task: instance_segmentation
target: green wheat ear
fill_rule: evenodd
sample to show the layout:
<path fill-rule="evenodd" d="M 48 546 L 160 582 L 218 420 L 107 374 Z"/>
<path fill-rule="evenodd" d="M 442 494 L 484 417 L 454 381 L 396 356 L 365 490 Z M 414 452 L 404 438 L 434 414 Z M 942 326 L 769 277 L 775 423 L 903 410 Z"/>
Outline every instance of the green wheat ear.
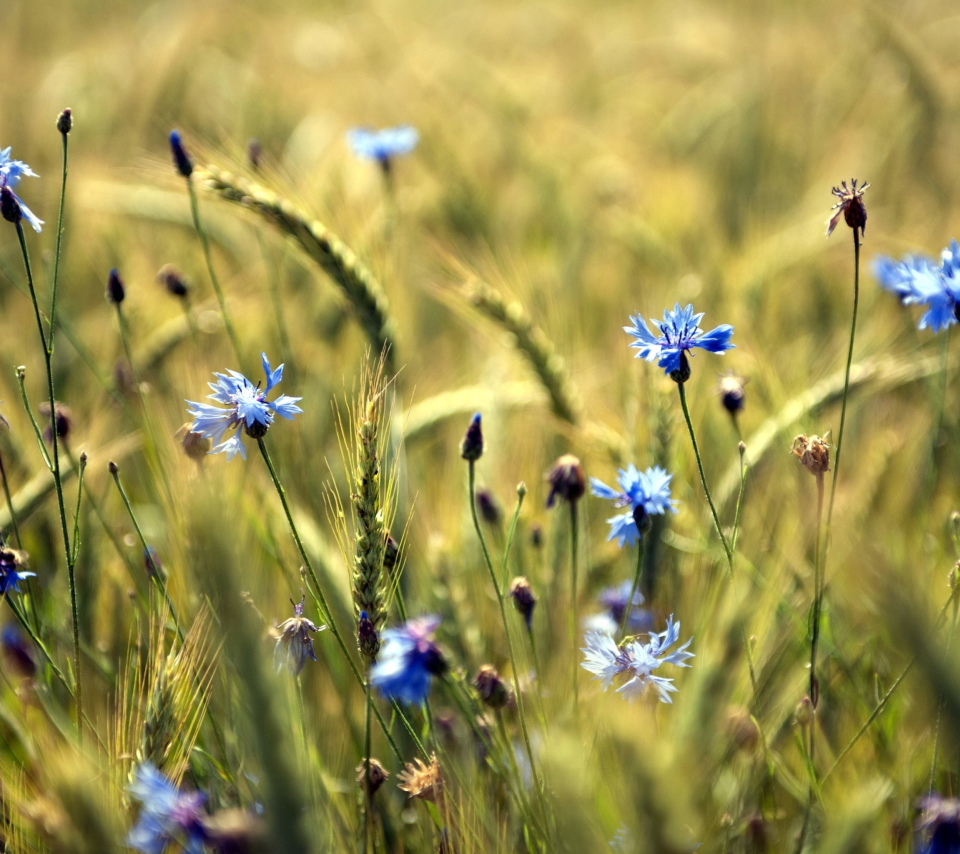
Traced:
<path fill-rule="evenodd" d="M 223 199 L 240 204 L 258 214 L 281 232 L 294 239 L 301 248 L 342 290 L 372 346 L 374 354 L 386 353 L 386 372 L 392 375 L 394 371 L 394 334 L 387 298 L 376 278 L 343 241 L 317 220 L 282 197 L 260 185 L 225 171 L 214 165 L 209 165 L 204 169 L 195 169 L 194 177 L 199 186 Z"/>

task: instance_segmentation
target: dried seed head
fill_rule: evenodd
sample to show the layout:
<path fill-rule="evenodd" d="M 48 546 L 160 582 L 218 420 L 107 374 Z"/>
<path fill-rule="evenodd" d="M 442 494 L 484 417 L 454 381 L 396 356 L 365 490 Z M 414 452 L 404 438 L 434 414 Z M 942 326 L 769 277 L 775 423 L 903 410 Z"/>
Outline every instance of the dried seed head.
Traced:
<path fill-rule="evenodd" d="M 170 264 L 165 264 L 158 272 L 156 277 L 158 282 L 172 295 L 182 299 L 188 297 L 189 289 L 182 273 Z"/>
<path fill-rule="evenodd" d="M 366 792 L 369 798 L 372 798 L 383 784 L 390 777 L 389 773 L 377 759 L 371 757 L 369 760 L 369 780 L 367 773 L 366 763 L 362 762 L 356 767 L 356 779 L 362 791 Z"/>
<path fill-rule="evenodd" d="M 481 417 L 480 413 L 476 413 L 471 420 L 461 444 L 461 454 L 462 458 L 468 461 L 474 462 L 482 456 L 484 448 L 483 434 L 481 427 Z"/>
<path fill-rule="evenodd" d="M 576 456 L 566 453 L 557 459 L 547 476 L 551 485 L 551 489 L 546 503 L 547 508 L 551 508 L 558 498 L 570 504 L 574 504 L 584 495 L 586 487 L 585 473 L 582 464 Z"/>
<path fill-rule="evenodd" d="M 436 754 L 432 753 L 430 759 L 430 765 L 425 764 L 419 757 L 414 763 L 407 763 L 404 771 L 398 774 L 398 788 L 407 793 L 410 798 L 417 798 L 437 804 L 442 802 L 444 784 Z"/>
<path fill-rule="evenodd" d="M 108 301 L 116 305 L 122 303 L 125 298 L 125 286 L 118 270 L 114 268 L 109 271 L 106 293 Z"/>
<path fill-rule="evenodd" d="M 745 397 L 744 387 L 746 383 L 746 379 L 731 371 L 719 376 L 718 389 L 723 407 L 733 416 L 737 415 L 744 407 Z"/>
<path fill-rule="evenodd" d="M 65 108 L 58 116 L 56 124 L 57 129 L 62 135 L 66 135 L 70 133 L 73 127 L 72 110 L 69 108 Z"/>
<path fill-rule="evenodd" d="M 198 463 L 202 462 L 204 458 L 212 448 L 212 442 L 210 438 L 204 436 L 200 433 L 191 431 L 191 422 L 183 424 L 174 435 L 179 441 L 186 455 Z"/>
<path fill-rule="evenodd" d="M 813 475 L 820 476 L 829 471 L 829 444 L 822 438 L 818 436 L 807 437 L 804 433 L 796 436 L 791 449 L 791 453 L 800 459 L 802 465 Z"/>
<path fill-rule="evenodd" d="M 868 182 L 858 187 L 858 179 L 852 179 L 849 188 L 846 181 L 842 181 L 840 187 L 833 187 L 831 193 L 840 200 L 831 208 L 835 212 L 828 221 L 826 236 L 830 236 L 838 223 L 842 213 L 846 223 L 854 231 L 859 230 L 861 234 L 865 231 L 865 226 L 867 219 L 867 213 L 863 200 L 863 195 L 870 186 Z"/>
<path fill-rule="evenodd" d="M 527 579 L 523 576 L 514 578 L 509 587 L 509 595 L 513 600 L 515 608 L 523 616 L 529 632 L 531 628 L 533 611 L 537 600 Z"/>
<path fill-rule="evenodd" d="M 474 679 L 473 684 L 483 702 L 488 706 L 495 709 L 501 709 L 509 702 L 512 692 L 495 667 L 491 665 L 482 665 Z"/>

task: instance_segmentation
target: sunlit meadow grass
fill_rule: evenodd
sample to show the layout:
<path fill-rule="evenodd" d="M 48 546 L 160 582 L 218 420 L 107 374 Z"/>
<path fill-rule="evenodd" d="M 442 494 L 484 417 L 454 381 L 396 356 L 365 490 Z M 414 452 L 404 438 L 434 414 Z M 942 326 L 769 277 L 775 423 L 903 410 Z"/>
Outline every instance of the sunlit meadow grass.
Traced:
<path fill-rule="evenodd" d="M 955 333 L 916 328 L 925 308 L 902 304 L 874 280 L 873 258 L 919 252 L 936 259 L 960 229 L 959 15 L 953 3 L 444 3 L 410 0 L 361 4 L 6 1 L 0 8 L 0 147 L 34 168 L 15 192 L 46 225 L 24 231 L 46 341 L 58 258 L 52 380 L 61 410 L 58 449 L 36 436 L 50 423 L 49 378 L 15 225 L 0 219 L 0 458 L 11 500 L 1 495 L 0 836 L 6 852 L 162 850 L 214 851 L 569 852 L 960 851 L 957 841 L 931 844 L 920 800 L 960 789 L 960 677 L 953 640 L 960 541 Z M 247 459 L 207 453 L 207 440 L 180 430 L 216 373 L 237 370 L 266 392 L 260 353 L 284 375 L 253 408 L 290 394 L 304 411 L 241 431 Z M 735 349 L 690 357 L 688 429 L 675 381 L 635 355 L 623 326 L 688 303 L 705 313 L 704 330 L 731 323 Z M 666 470 L 677 512 L 634 514 L 643 548 L 608 540 L 608 518 L 635 510 L 589 494 L 590 477 L 611 485 L 628 465 Z M 856 335 L 846 381 L 856 265 L 848 221 L 824 238 L 834 185 L 867 179 Z M 666 662 L 618 693 L 635 669 L 605 686 L 582 666 L 584 646 L 632 667 L 647 653 Z M 350 147 L 349 130 L 411 125 L 390 162 Z M 61 253 L 56 253 L 63 138 L 55 122 L 72 108 Z M 742 411 L 725 410 L 717 375 L 730 371 L 746 379 Z M 638 633 L 618 650 L 586 634 L 605 621 Z M 172 163 L 167 135 L 176 127 L 195 169 L 188 179 Z M 510 583 L 523 576 L 536 599 L 528 624 Z M 461 443 L 476 412 L 482 415 L 483 455 Z M 680 624 L 675 646 L 656 643 L 671 617 Z M 623 611 L 633 588 L 646 596 L 638 612 Z M 50 470 L 59 460 L 63 513 Z M 676 680 L 659 693 L 650 674 Z"/>

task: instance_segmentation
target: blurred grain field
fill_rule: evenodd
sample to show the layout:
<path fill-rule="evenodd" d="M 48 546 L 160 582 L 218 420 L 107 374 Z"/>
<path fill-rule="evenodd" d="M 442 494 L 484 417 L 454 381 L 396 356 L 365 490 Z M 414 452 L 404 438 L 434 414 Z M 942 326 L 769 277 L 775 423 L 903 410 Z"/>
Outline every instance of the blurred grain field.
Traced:
<path fill-rule="evenodd" d="M 428 2 L 125 2 L 4 0 L 0 6 L 0 142 L 37 171 L 17 191 L 47 226 L 26 236 L 43 304 L 50 300 L 60 182 L 59 110 L 73 108 L 54 366 L 57 396 L 70 410 L 69 457 L 87 453 L 76 571 L 86 733 L 78 745 L 74 700 L 34 646 L 32 677 L 7 648 L 0 687 L 0 797 L 4 851 L 120 852 L 139 811 L 127 788 L 135 766 L 149 756 L 175 782 L 207 793 L 207 810 L 240 828 L 204 843 L 217 851 L 526 851 L 880 852 L 913 851 L 918 798 L 960 788 L 960 678 L 953 643 L 952 573 L 960 542 L 950 515 L 960 508 L 956 345 L 916 326 L 918 313 L 878 288 L 869 267 L 876 254 L 938 253 L 959 230 L 960 10 L 951 2 Z M 318 658 L 296 679 L 272 669 L 273 631 L 310 584 L 267 469 L 249 438 L 247 460 L 189 459 L 174 436 L 215 371 L 236 368 L 257 382 L 260 351 L 286 366 L 281 391 L 304 398 L 296 421 L 278 420 L 266 438 L 300 533 L 352 655 L 357 624 L 350 593 L 355 544 L 352 419 L 377 359 L 344 291 L 276 224 L 210 190 L 206 163 L 274 192 L 338 235 L 383 288 L 393 350 L 381 439 L 386 522 L 402 546 L 387 622 L 433 613 L 451 673 L 402 727 L 397 710 L 375 698 L 399 751 L 373 721 L 371 750 L 392 775 L 367 809 L 353 770 L 364 759 L 365 697 L 329 630 L 313 636 Z M 631 703 L 575 668 L 570 622 L 596 612 L 599 591 L 633 577 L 635 551 L 606 541 L 609 503 L 587 495 L 579 504 L 579 603 L 570 601 L 570 521 L 563 507 L 546 511 L 547 471 L 561 453 L 576 453 L 588 474 L 612 484 L 618 465 L 664 465 L 680 507 L 647 543 L 657 629 L 673 613 L 696 654 L 669 706 L 649 697 Z M 56 498 L 16 382 L 20 365 L 34 411 L 47 395 L 44 365 L 15 230 L 3 222 L 0 261 L 0 449 L 33 579 L 16 595 L 68 684 L 74 684 L 70 598 Z M 852 304 L 853 256 L 849 227 L 823 237 L 834 184 L 869 179 L 854 367 L 826 571 L 818 711 L 806 713 L 817 489 L 789 450 L 797 433 L 837 436 Z M 627 317 L 694 302 L 706 328 L 732 323 L 736 350 L 697 356 L 686 388 L 710 486 L 728 533 L 737 506 L 741 437 L 748 465 L 736 557 L 729 572 L 701 486 L 673 382 L 627 349 Z M 534 656 L 520 617 L 508 606 L 517 672 L 473 525 L 460 441 L 474 411 L 482 412 L 486 446 L 476 474 L 501 514 L 483 526 L 497 565 L 535 589 Z M 225 334 L 182 180 L 171 166 L 166 134 L 178 127 L 199 168 L 193 182 L 241 349 L 240 365 Z M 509 327 L 474 304 L 482 281 L 538 328 L 572 409 L 564 414 Z M 389 188 L 376 164 L 353 157 L 345 137 L 351 127 L 416 126 L 420 145 L 392 164 Z M 537 766 L 531 772 L 515 703 L 477 723 L 470 680 L 482 663 L 495 664 L 520 692 Z M 440 806 L 407 799 L 395 784 L 404 764 L 437 750 L 447 795 Z M 163 574 L 184 640 L 146 570 L 140 538 L 107 466 L 112 459 Z M 738 434 L 716 391 L 718 373 L 730 368 L 749 380 Z M 122 271 L 132 368 L 105 288 L 110 268 Z M 182 270 L 190 289 L 189 312 L 155 280 L 165 263 Z M 509 531 L 520 481 L 526 490 L 513 539 Z M 259 169 L 246 162 L 251 136 L 263 146 Z M 808 729 L 817 728 L 817 755 L 808 763 Z M 9 543 L 13 525 L 4 504 L 0 524 Z M 72 520 L 78 484 L 64 486 Z M 309 594 L 305 614 L 323 623 Z"/>

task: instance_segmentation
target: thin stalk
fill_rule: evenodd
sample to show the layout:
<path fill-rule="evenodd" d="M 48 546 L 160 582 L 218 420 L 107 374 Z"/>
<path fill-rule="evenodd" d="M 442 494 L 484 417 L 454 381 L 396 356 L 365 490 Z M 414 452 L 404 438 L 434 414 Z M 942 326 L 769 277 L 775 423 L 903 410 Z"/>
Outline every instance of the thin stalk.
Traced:
<path fill-rule="evenodd" d="M 41 454 L 48 469 L 53 472 L 53 463 L 48 451 L 39 425 L 33 412 L 25 387 L 25 367 L 20 365 L 17 369 L 18 384 L 23 405 L 34 430 L 35 435 Z"/>
<path fill-rule="evenodd" d="M 77 498 L 73 522 L 73 547 L 72 560 L 75 564 L 79 555 L 80 541 L 80 533 L 79 524 L 82 496 L 83 498 L 84 474 L 87 462 L 87 455 L 83 452 L 79 459 L 77 493 Z"/>
<path fill-rule="evenodd" d="M 321 616 L 326 621 L 359 685 L 364 687 L 364 680 L 355 661 L 349 652 L 342 635 L 333 618 L 333 613 L 326 599 L 311 561 L 304 547 L 291 513 L 284 489 L 280 481 L 270 455 L 262 438 L 257 438 L 258 446 L 268 469 L 280 501 L 290 530 L 313 585 L 312 592 L 322 612 Z M 384 733 L 397 758 L 402 761 L 403 756 L 379 710 L 374 705 L 373 710 Z M 396 703 L 394 707 L 408 732 L 417 742 L 418 740 L 411 725 Z"/>
<path fill-rule="evenodd" d="M 736 507 L 733 531 L 731 541 L 731 551 L 735 555 L 739 536 L 741 516 L 745 487 L 747 468 L 745 457 L 746 448 L 745 444 L 741 441 L 738 448 L 740 457 L 740 465 L 741 471 L 740 484 Z"/>
<path fill-rule="evenodd" d="M 814 595 L 812 619 L 809 695 L 813 708 L 813 718 L 810 725 L 809 756 L 810 765 L 815 778 L 815 751 L 816 713 L 819 697 L 819 685 L 816 673 L 824 579 L 823 554 L 821 547 L 823 530 L 822 522 L 824 490 L 823 474 L 819 472 L 816 476 L 817 486 L 817 515 L 814 572 Z"/>
<path fill-rule="evenodd" d="M 684 383 L 677 383 L 682 409 L 694 450 L 699 474 L 704 491 L 728 562 L 729 567 L 732 572 L 732 552 L 723 532 L 715 506 L 706 480 L 701 457 L 687 403 Z"/>
<path fill-rule="evenodd" d="M 468 460 L 468 485 L 472 520 L 481 545 L 481 549 L 496 593 L 507 642 L 511 666 L 518 682 L 516 693 L 517 708 L 525 747 L 531 767 L 532 776 L 536 782 L 538 791 L 542 794 L 540 782 L 537 776 L 534 756 L 528 733 L 519 679 L 520 674 L 509 628 L 503 594 L 497 576 L 480 524 L 476 507 L 475 484 L 475 460 Z M 522 500 L 520 495 L 517 508 Z"/>
<path fill-rule="evenodd" d="M 50 316 L 49 320 L 50 326 L 49 349 L 51 356 L 53 352 L 56 327 L 56 313 L 59 273 L 61 254 L 63 230 L 63 221 L 65 206 L 65 195 L 68 171 L 68 134 L 62 133 L 62 174 L 57 227 L 57 234 L 55 252 L 52 287 Z"/>
<path fill-rule="evenodd" d="M 14 509 L 2 455 L 0 453 L 0 481 L 2 481 L 2 485 L 14 535 L 16 540 L 16 544 L 18 548 L 22 547 L 21 537 Z"/>
<path fill-rule="evenodd" d="M 854 247 L 854 298 L 850 336 L 846 364 L 844 385 L 842 397 L 840 425 L 836 445 L 829 503 L 827 514 L 825 547 L 828 547 L 837 482 L 838 480 L 850 380 L 850 376 L 858 312 L 859 292 L 860 245 L 859 229 L 852 228 Z"/>
<path fill-rule="evenodd" d="M 195 189 L 192 181 L 188 177 L 186 180 L 190 201 L 193 224 L 200 240 L 208 272 L 212 282 L 219 305 L 225 328 L 230 339 L 236 357 L 242 368 L 242 357 L 238 339 L 229 314 L 227 310 L 225 298 L 214 267 L 207 236 L 201 222 Z"/>
<path fill-rule="evenodd" d="M 81 743 L 83 731 L 82 694 L 82 682 L 80 666 L 79 614 L 77 600 L 75 574 L 75 562 L 69 536 L 68 523 L 64 500 L 59 455 L 59 442 L 55 403 L 55 390 L 52 366 L 53 350 L 53 326 L 51 317 L 49 344 L 45 334 L 22 224 L 18 221 L 15 225 L 20 246 L 30 294 L 33 304 L 40 338 L 44 354 L 50 410 L 51 441 L 53 450 L 52 470 L 59 511 L 70 594 L 73 637 L 78 737 Z"/>
<path fill-rule="evenodd" d="M 633 607 L 634 598 L 639 587 L 643 566 L 643 559 L 645 548 L 645 539 L 641 536 L 637 546 L 637 556 L 636 567 L 634 578 L 621 621 L 619 628 L 619 635 L 621 639 L 626 638 L 626 629 L 629 621 L 629 617 Z"/>
<path fill-rule="evenodd" d="M 578 596 L 578 501 L 569 501 L 570 515 L 571 541 L 571 634 L 573 647 L 572 666 L 572 678 L 575 712 L 579 707 L 579 677 L 578 616 L 577 612 Z"/>
<path fill-rule="evenodd" d="M 366 793 L 364 815 L 364 851 L 368 854 L 373 850 L 373 796 L 370 781 L 371 733 L 371 715 L 372 703 L 371 688 L 369 674 L 365 682 L 365 730 L 364 757 L 363 761 L 365 782 L 364 792 Z"/>

